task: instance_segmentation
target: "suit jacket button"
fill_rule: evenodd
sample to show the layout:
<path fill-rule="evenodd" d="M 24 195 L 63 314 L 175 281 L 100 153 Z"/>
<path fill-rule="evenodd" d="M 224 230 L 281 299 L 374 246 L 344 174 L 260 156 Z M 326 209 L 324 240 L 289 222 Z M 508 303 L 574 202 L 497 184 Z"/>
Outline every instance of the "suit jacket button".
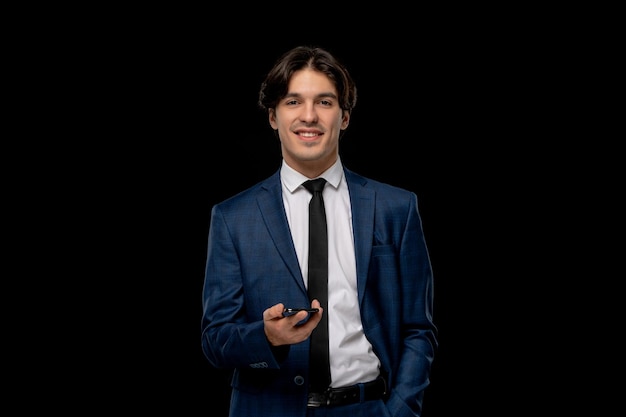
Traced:
<path fill-rule="evenodd" d="M 302 376 L 298 375 L 294 378 L 294 383 L 299 386 L 303 385 L 304 383 L 304 378 Z"/>

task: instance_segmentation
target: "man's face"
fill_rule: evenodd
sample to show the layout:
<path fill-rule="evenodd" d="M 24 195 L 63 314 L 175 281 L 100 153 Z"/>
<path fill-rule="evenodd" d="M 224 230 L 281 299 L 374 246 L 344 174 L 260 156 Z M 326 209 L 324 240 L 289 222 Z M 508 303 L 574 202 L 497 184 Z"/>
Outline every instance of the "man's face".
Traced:
<path fill-rule="evenodd" d="M 336 161 L 338 154 L 338 144 L 341 131 L 348 127 L 349 119 L 349 112 L 344 112 L 340 109 L 336 88 L 329 78 L 325 74 L 306 68 L 294 73 L 289 83 L 287 95 L 269 113 L 270 124 L 278 133 L 281 143 L 282 155 L 288 165 L 306 175 L 312 177 L 319 174 L 328 168 Z"/>

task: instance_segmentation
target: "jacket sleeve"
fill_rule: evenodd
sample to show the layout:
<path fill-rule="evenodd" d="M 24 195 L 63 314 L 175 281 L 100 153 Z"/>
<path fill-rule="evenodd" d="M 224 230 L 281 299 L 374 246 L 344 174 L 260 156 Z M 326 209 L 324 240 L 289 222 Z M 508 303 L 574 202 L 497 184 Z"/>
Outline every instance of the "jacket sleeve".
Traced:
<path fill-rule="evenodd" d="M 242 268 L 236 243 L 231 237 L 231 226 L 227 224 L 219 206 L 214 206 L 211 213 L 204 284 L 202 295 L 203 313 L 201 324 L 201 343 L 203 352 L 212 366 L 219 368 L 247 367 L 256 369 L 265 368 L 275 369 L 280 366 L 274 352 L 284 356 L 284 352 L 274 351 L 266 338 L 261 314 L 256 321 L 250 321 L 246 316 L 244 309 L 244 298 Z"/>

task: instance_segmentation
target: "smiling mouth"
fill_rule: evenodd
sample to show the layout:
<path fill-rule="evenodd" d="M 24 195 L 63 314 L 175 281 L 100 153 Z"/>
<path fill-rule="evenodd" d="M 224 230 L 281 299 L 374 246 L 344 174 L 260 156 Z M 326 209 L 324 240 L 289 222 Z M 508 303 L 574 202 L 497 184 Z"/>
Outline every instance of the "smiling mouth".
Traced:
<path fill-rule="evenodd" d="M 296 132 L 296 134 L 300 137 L 304 139 L 314 139 L 319 137 L 323 134 L 322 133 L 316 132 Z"/>

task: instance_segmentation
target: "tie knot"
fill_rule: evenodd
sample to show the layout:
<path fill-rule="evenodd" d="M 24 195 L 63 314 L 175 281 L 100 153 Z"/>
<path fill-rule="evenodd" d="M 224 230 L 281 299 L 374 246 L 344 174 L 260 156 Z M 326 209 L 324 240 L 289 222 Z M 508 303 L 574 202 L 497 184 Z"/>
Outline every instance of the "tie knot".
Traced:
<path fill-rule="evenodd" d="M 313 194 L 315 192 L 322 192 L 324 187 L 327 181 L 323 178 L 316 178 L 318 179 L 309 180 L 304 182 L 303 185 L 307 190 Z"/>

